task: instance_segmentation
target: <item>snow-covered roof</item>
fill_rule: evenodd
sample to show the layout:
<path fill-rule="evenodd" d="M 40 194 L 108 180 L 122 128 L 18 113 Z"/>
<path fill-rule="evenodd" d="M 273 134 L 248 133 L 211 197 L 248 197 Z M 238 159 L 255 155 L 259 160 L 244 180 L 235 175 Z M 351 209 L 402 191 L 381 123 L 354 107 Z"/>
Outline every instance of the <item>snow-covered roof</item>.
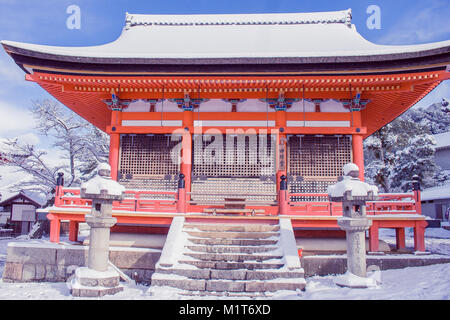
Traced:
<path fill-rule="evenodd" d="M 436 141 L 436 149 L 450 148 L 450 131 L 448 132 L 446 132 L 434 135 L 434 137 Z"/>
<path fill-rule="evenodd" d="M 29 194 L 27 194 L 23 191 L 20 191 L 20 192 L 0 202 L 0 207 L 2 207 L 11 203 L 15 200 L 19 198 L 24 198 L 31 202 L 32 203 L 37 207 L 41 207 L 43 205 L 41 201 L 41 200 L 36 199 L 35 197 Z"/>
<path fill-rule="evenodd" d="M 421 192 L 421 201 L 433 200 L 444 199 L 450 199 L 450 183 L 447 183 L 447 184 L 440 186 L 430 188 L 426 189 Z"/>
<path fill-rule="evenodd" d="M 68 47 L 48 46 L 8 41 L 1 42 L 8 51 L 14 50 L 19 53 L 24 50 L 42 54 L 57 56 L 60 61 L 88 62 L 82 58 L 127 59 L 213 59 L 298 58 L 327 57 L 339 62 L 338 57 L 371 57 L 371 62 L 386 59 L 385 55 L 409 54 L 438 49 L 443 49 L 447 54 L 450 46 L 450 40 L 435 43 L 405 46 L 388 46 L 371 43 L 362 37 L 351 22 L 351 9 L 329 12 L 268 14 L 227 14 L 205 15 L 155 15 L 127 14 L 125 25 L 119 39 L 103 45 L 84 47 Z M 229 60 L 222 63 L 230 63 Z"/>
<path fill-rule="evenodd" d="M 126 13 L 126 28 L 138 25 L 227 25 L 234 24 L 239 25 L 272 24 L 306 24 L 329 23 L 342 23 L 351 24 L 351 9 L 331 12 L 291 13 L 271 14 L 233 14 L 193 15 L 160 15 L 132 14 Z"/>

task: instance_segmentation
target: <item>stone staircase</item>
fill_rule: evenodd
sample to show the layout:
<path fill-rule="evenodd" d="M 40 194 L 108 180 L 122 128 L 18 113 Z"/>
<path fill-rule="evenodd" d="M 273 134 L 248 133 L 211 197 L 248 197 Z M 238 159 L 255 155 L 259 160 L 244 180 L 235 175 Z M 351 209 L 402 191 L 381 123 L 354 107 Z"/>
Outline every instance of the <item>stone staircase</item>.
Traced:
<path fill-rule="evenodd" d="M 300 265 L 296 249 L 291 225 L 285 221 L 286 228 L 282 228 L 281 224 L 263 224 L 251 223 L 245 224 L 201 223 L 183 222 L 169 232 L 161 258 L 152 277 L 150 292 L 157 294 L 158 288 L 167 287 L 176 288 L 181 296 L 243 297 L 270 297 L 273 292 L 280 290 L 303 290 L 305 286 L 304 272 Z"/>

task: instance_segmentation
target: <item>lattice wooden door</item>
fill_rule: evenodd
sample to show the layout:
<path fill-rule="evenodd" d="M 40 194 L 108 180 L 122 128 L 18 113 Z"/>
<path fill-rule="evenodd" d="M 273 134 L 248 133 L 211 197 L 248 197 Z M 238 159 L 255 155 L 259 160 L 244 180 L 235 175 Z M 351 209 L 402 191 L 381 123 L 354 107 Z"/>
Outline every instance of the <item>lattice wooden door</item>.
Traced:
<path fill-rule="evenodd" d="M 179 158 L 177 149 L 180 145 L 180 140 L 172 138 L 172 136 L 167 134 L 139 134 L 121 135 L 119 170 L 118 176 L 119 182 L 129 189 L 138 190 L 159 190 L 176 191 L 178 176 L 180 169 Z"/>
<path fill-rule="evenodd" d="M 290 193 L 326 193 L 328 185 L 336 183 L 338 177 L 342 175 L 342 167 L 347 163 L 352 161 L 352 151 L 351 136 L 336 136 L 326 135 L 322 136 L 304 135 L 292 135 L 288 137 L 288 185 Z M 290 201 L 327 201 L 327 197 L 303 196 L 301 197 L 292 197 Z"/>
<path fill-rule="evenodd" d="M 271 202 L 275 201 L 276 195 L 275 172 L 276 174 L 275 151 L 276 141 L 274 136 L 251 134 L 253 135 L 237 134 L 233 135 L 215 135 L 210 137 L 203 135 L 194 135 L 193 142 L 192 193 L 192 200 L 197 201 L 222 201 L 226 199 L 243 198 L 249 201 L 266 201 Z"/>

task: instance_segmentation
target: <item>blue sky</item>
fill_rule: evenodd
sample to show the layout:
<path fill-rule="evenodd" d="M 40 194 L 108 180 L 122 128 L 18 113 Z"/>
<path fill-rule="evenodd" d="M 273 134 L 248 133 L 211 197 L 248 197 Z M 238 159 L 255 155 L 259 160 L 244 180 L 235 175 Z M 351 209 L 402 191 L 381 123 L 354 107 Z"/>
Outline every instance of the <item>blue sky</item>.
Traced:
<path fill-rule="evenodd" d="M 151 14 L 197 14 L 220 13 L 268 13 L 330 11 L 352 8 L 352 21 L 363 37 L 372 42 L 382 44 L 413 44 L 440 41 L 450 39 L 450 0 L 433 0 L 411 1 L 404 0 L 388 1 L 373 0 L 369 1 L 341 1 L 259 0 L 150 0 L 146 1 L 104 0 L 40 0 L 0 0 L 0 39 L 60 46 L 74 46 L 97 45 L 115 40 L 120 34 L 124 24 L 125 12 Z M 48 94 L 36 84 L 25 81 L 23 72 L 18 68 L 4 51 L 0 49 L 0 137 L 26 136 L 35 142 L 40 141 L 41 146 L 46 146 L 47 142 L 45 138 L 36 136 L 32 131 L 33 123 L 31 116 L 27 112 L 32 100 L 48 98 Z M 69 5 L 78 5 L 81 10 L 81 28 L 71 30 L 66 27 L 66 21 L 69 16 L 65 11 Z M 378 5 L 381 11 L 381 29 L 367 29 L 366 22 L 369 16 L 366 12 L 369 5 Z M 421 104 L 427 105 L 450 95 L 450 86 L 447 81 L 434 90 Z"/>

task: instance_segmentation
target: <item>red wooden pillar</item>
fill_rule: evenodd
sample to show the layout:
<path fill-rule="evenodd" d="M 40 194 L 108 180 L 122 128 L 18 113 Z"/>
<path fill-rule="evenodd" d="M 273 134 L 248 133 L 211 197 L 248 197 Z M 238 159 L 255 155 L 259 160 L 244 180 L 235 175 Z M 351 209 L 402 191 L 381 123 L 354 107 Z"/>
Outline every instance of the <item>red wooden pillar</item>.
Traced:
<path fill-rule="evenodd" d="M 414 243 L 415 251 L 424 252 L 425 250 L 425 238 L 424 233 L 425 235 L 425 229 L 428 223 L 425 221 L 417 221 L 415 222 L 414 233 Z"/>
<path fill-rule="evenodd" d="M 116 133 L 112 133 L 111 135 L 110 133 L 110 142 L 109 159 L 109 163 L 111 167 L 111 177 L 112 179 L 117 181 L 118 173 L 119 157 L 120 139 L 120 135 Z"/>
<path fill-rule="evenodd" d="M 118 173 L 119 156 L 120 142 L 120 134 L 116 133 L 111 133 L 110 136 L 109 162 L 111 169 L 111 178 L 117 181 Z M 115 130 L 116 126 L 120 126 L 122 123 L 122 112 L 118 110 L 112 110 L 111 115 L 111 126 L 113 131 Z"/>
<path fill-rule="evenodd" d="M 55 215 L 51 214 L 48 214 L 47 217 L 50 221 L 50 241 L 52 242 L 59 243 L 60 235 L 60 222 L 59 218 Z"/>
<path fill-rule="evenodd" d="M 284 133 L 286 126 L 286 110 L 276 110 L 276 119 L 275 124 L 278 130 L 277 141 L 277 146 L 276 159 L 277 163 L 276 167 L 277 169 L 276 176 L 277 186 L 279 213 L 280 215 L 284 215 L 288 214 L 289 208 L 289 200 L 287 186 L 287 143 L 286 134 Z"/>
<path fill-rule="evenodd" d="M 397 250 L 404 249 L 405 249 L 406 246 L 405 241 L 405 228 L 401 227 L 403 228 L 396 228 L 396 246 Z"/>
<path fill-rule="evenodd" d="M 184 174 L 185 180 L 185 197 L 186 201 L 190 201 L 191 183 L 192 159 L 192 136 L 190 132 L 191 128 L 193 128 L 193 111 L 185 110 L 183 113 L 183 121 L 184 131 L 182 137 L 182 155 L 180 167 L 180 173 Z"/>
<path fill-rule="evenodd" d="M 359 179 L 364 182 L 364 163 L 363 140 L 363 136 L 360 134 L 354 134 L 352 138 L 352 143 L 353 161 L 359 168 Z M 361 129 L 362 122 L 361 121 L 361 116 L 360 112 L 353 112 L 353 126 L 357 128 Z"/>
<path fill-rule="evenodd" d="M 352 145 L 353 157 L 353 161 L 359 168 L 359 179 L 364 182 L 364 164 L 363 143 L 363 139 L 362 135 L 353 135 Z"/>
<path fill-rule="evenodd" d="M 276 126 L 278 130 L 277 151 L 277 159 L 278 163 L 277 168 L 277 182 L 283 174 L 286 176 L 287 170 L 286 165 L 287 155 L 286 153 L 287 149 L 287 145 L 286 134 L 284 133 L 286 126 L 286 111 L 282 111 L 278 110 L 276 113 Z"/>
<path fill-rule="evenodd" d="M 69 223 L 69 240 L 74 242 L 78 241 L 79 221 L 72 221 L 72 219 Z"/>
<path fill-rule="evenodd" d="M 372 252 L 378 252 L 379 250 L 379 226 L 377 221 L 376 220 L 372 220 L 372 225 L 369 229 L 369 251 Z"/>

